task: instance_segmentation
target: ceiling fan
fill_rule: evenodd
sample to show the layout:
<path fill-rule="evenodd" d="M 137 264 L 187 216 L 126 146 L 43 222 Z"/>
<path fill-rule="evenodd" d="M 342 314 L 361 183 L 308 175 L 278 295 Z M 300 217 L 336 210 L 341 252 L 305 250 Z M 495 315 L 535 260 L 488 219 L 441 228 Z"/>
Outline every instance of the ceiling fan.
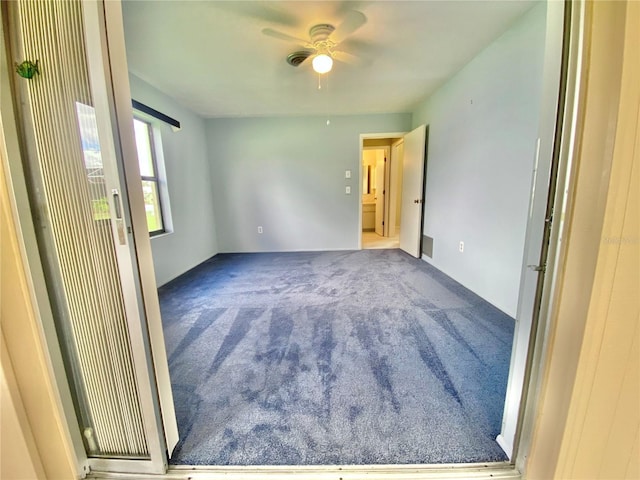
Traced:
<path fill-rule="evenodd" d="M 347 63 L 358 63 L 360 59 L 356 55 L 340 50 L 340 46 L 345 39 L 365 24 L 367 20 L 365 14 L 351 9 L 337 28 L 330 24 L 323 23 L 312 26 L 309 31 L 309 40 L 304 40 L 270 28 L 263 29 L 262 34 L 283 40 L 297 43 L 304 48 L 293 52 L 287 56 L 287 62 L 296 68 L 309 58 L 312 57 L 312 66 L 315 71 L 320 74 L 328 73 L 333 68 L 333 59 Z"/>

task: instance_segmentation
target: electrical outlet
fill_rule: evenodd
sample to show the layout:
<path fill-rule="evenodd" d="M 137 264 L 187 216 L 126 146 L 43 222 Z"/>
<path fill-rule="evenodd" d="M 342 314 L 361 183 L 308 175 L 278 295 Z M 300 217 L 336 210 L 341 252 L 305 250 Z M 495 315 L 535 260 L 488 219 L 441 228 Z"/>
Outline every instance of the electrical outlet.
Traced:
<path fill-rule="evenodd" d="M 345 194 L 349 195 L 350 193 L 351 195 L 351 188 L 350 186 L 346 186 L 345 189 Z"/>
<path fill-rule="evenodd" d="M 351 177 L 351 170 L 346 170 L 345 173 L 345 177 L 346 179 L 350 179 Z"/>
<path fill-rule="evenodd" d="M 262 226 L 258 226 L 257 229 L 259 234 L 262 234 L 263 232 L 263 228 Z"/>
<path fill-rule="evenodd" d="M 459 243 L 459 252 L 462 253 L 464 252 L 464 243 L 465 242 L 461 241 Z"/>

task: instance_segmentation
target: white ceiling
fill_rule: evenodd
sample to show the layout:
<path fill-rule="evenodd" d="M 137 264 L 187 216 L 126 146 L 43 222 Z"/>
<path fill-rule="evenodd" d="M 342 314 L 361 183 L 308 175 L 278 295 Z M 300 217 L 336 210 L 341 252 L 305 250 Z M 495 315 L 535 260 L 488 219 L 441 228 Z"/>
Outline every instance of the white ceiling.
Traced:
<path fill-rule="evenodd" d="M 124 0 L 123 7 L 128 63 L 131 72 L 190 109 L 205 117 L 217 117 L 408 112 L 496 38 L 533 5 L 533 0 L 413 1 L 378 1 L 356 2 L 310 1 L 153 1 Z M 359 55 L 363 61 L 361 65 L 336 63 L 328 79 L 328 85 L 318 90 L 318 77 L 311 68 L 310 59 L 296 69 L 285 62 L 287 54 L 300 48 L 296 44 L 264 35 L 263 28 L 271 28 L 299 38 L 308 38 L 308 28 L 318 23 L 328 23 L 338 26 L 348 10 L 358 10 L 366 16 L 367 22 L 340 45 L 342 50 Z"/>

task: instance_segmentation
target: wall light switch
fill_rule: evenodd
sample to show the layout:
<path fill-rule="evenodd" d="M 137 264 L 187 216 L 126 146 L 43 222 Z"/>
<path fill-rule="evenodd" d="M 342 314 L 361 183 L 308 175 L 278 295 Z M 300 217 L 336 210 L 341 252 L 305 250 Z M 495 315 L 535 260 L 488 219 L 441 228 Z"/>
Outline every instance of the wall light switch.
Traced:
<path fill-rule="evenodd" d="M 345 194 L 351 194 L 351 188 L 350 186 L 346 186 L 345 189 Z"/>
<path fill-rule="evenodd" d="M 459 243 L 459 252 L 462 253 L 464 252 L 464 243 L 465 242 L 461 241 Z"/>
<path fill-rule="evenodd" d="M 258 226 L 257 229 L 259 234 L 262 234 L 263 232 L 263 228 L 262 226 Z"/>
<path fill-rule="evenodd" d="M 347 179 L 351 178 L 351 170 L 346 170 L 345 173 L 345 178 Z"/>

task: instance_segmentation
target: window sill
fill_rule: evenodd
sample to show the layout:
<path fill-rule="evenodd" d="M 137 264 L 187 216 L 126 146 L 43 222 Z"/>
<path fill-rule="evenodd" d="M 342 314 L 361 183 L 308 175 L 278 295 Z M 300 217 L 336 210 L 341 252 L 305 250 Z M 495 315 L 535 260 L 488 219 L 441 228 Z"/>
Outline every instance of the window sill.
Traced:
<path fill-rule="evenodd" d="M 152 240 L 152 241 L 159 238 L 165 237 L 169 235 L 173 234 L 173 231 L 165 231 L 165 232 L 150 236 L 150 240 Z"/>

